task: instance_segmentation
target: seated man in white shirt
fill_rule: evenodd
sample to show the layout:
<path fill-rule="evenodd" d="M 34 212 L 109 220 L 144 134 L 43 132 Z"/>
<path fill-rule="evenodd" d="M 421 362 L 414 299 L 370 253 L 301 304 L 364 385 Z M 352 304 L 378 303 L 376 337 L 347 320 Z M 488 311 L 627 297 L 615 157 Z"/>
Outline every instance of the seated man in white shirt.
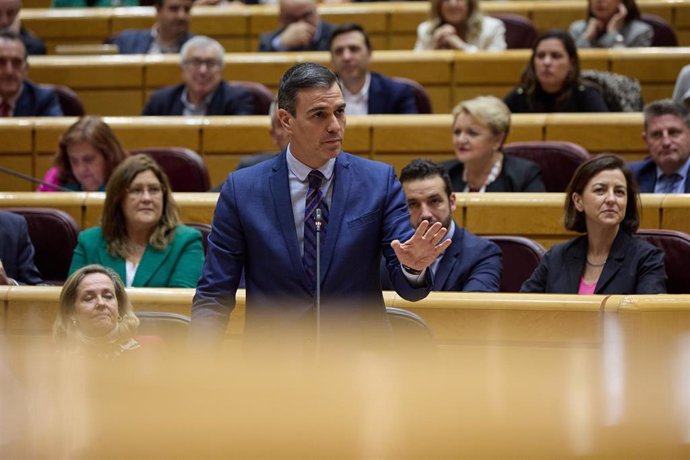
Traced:
<path fill-rule="evenodd" d="M 370 39 L 365 30 L 359 24 L 348 23 L 338 26 L 332 33 L 329 47 L 331 55 L 331 64 L 342 85 L 346 104 L 346 115 L 383 114 L 414 114 L 419 112 L 413 87 L 409 84 L 393 80 L 375 72 L 370 72 L 369 68 L 372 55 Z"/>

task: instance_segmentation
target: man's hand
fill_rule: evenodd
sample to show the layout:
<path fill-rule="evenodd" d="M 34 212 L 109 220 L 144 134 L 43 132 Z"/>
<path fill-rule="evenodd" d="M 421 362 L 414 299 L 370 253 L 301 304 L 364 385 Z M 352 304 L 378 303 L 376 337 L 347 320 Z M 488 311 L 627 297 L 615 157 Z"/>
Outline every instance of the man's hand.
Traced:
<path fill-rule="evenodd" d="M 1 261 L 0 262 L 0 285 L 6 285 L 13 284 L 15 283 L 11 283 L 9 278 L 8 278 Z"/>
<path fill-rule="evenodd" d="M 300 21 L 289 24 L 281 34 L 280 33 L 279 39 L 282 46 L 287 49 L 306 47 L 312 40 L 316 31 L 316 27 L 309 23 L 304 21 Z"/>
<path fill-rule="evenodd" d="M 438 222 L 430 226 L 428 221 L 425 220 L 420 223 L 412 237 L 406 242 L 402 243 L 398 240 L 394 240 L 391 245 L 400 263 L 415 270 L 424 270 L 433 263 L 436 258 L 450 246 L 451 240 L 449 239 L 442 241 L 448 230 L 442 227 L 442 223 Z"/>

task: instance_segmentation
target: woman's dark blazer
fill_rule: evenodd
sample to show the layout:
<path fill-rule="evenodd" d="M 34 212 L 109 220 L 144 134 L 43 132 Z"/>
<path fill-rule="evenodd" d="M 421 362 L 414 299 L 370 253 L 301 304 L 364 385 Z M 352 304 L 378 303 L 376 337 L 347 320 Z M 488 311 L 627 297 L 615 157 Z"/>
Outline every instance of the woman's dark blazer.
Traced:
<path fill-rule="evenodd" d="M 531 161 L 509 155 L 504 155 L 503 166 L 500 174 L 495 181 L 487 186 L 486 192 L 545 192 L 545 187 L 542 180 L 541 170 L 538 164 Z M 442 163 L 442 166 L 448 171 L 451 181 L 453 192 L 463 192 L 465 188 L 466 184 L 463 180 L 463 175 L 464 165 L 456 159 Z"/>
<path fill-rule="evenodd" d="M 663 250 L 636 238 L 626 231 L 620 230 L 614 241 L 608 258 L 595 288 L 595 294 L 654 294 L 666 292 L 666 275 L 664 265 L 664 254 Z M 537 268 L 528 280 L 521 286 L 521 292 L 577 294 L 585 263 L 588 243 L 587 236 L 583 235 L 575 239 L 554 246 L 545 255 Z"/>

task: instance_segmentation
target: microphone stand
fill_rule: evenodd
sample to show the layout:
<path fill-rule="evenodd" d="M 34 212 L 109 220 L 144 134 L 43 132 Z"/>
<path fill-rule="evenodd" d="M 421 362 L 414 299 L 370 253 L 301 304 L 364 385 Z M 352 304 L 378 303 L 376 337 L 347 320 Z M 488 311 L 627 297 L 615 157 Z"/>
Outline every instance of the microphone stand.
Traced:
<path fill-rule="evenodd" d="M 23 179 L 27 181 L 53 188 L 59 191 L 68 192 L 73 192 L 69 189 L 56 184 L 52 184 L 44 181 L 24 174 L 17 171 L 0 166 L 0 171 L 9 175 Z"/>
<path fill-rule="evenodd" d="M 321 298 L 320 285 L 321 269 L 320 265 L 321 261 L 320 252 L 320 245 L 322 221 L 322 213 L 320 208 L 315 208 L 315 228 L 316 232 L 315 236 L 316 240 L 316 258 L 315 291 L 316 326 L 316 336 L 317 358 L 319 357 L 321 346 L 321 327 L 320 318 Z"/>

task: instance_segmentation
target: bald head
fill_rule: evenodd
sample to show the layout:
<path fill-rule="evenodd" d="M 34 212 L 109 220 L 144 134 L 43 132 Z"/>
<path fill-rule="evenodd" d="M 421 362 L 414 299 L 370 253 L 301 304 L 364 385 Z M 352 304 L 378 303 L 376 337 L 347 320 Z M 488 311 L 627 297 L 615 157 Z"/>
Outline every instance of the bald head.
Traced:
<path fill-rule="evenodd" d="M 280 19 L 282 27 L 298 22 L 306 22 L 314 26 L 317 26 L 319 21 L 319 16 L 317 11 L 316 2 L 313 0 L 280 0 Z"/>

